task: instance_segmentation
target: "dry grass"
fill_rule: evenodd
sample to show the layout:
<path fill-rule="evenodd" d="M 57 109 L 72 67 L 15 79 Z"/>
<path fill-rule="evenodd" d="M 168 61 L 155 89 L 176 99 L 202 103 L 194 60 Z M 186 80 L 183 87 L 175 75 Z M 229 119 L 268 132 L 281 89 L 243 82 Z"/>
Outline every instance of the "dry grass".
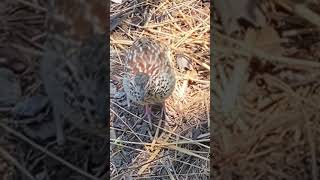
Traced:
<path fill-rule="evenodd" d="M 44 9 L 38 6 L 30 6 L 31 2 L 27 5 L 23 3 L 26 1 L 0 1 L 0 20 L 1 18 L 0 27 L 0 64 L 1 68 L 8 68 L 12 70 L 19 79 L 22 95 L 22 96 L 34 94 L 39 85 L 39 81 L 35 79 L 36 73 L 35 71 L 36 67 L 36 63 L 34 63 L 41 53 L 44 34 L 44 24 L 45 18 L 44 13 Z M 11 179 L 17 174 L 17 170 L 30 179 L 34 178 L 33 177 L 22 162 L 15 156 L 17 151 L 18 146 L 16 142 L 13 143 L 9 133 L 1 128 L 0 139 L 1 148 L 0 146 L 0 179 L 6 180 Z M 0 112 L 0 118 L 1 124 L 5 121 L 7 114 Z M 1 107 L 1 111 L 7 112 L 6 108 Z"/>
<path fill-rule="evenodd" d="M 169 0 L 165 1 L 131 1 L 120 5 L 112 4 L 111 13 L 119 13 L 127 10 L 128 15 L 111 34 L 111 76 L 113 89 L 111 101 L 111 175 L 113 179 L 120 177 L 131 177 L 135 179 L 145 178 L 152 179 L 180 179 L 185 178 L 208 179 L 209 171 L 209 132 L 208 128 L 209 116 L 209 91 L 210 83 L 209 76 L 210 72 L 209 51 L 209 4 L 202 4 L 200 0 L 178 1 Z M 136 105 L 127 106 L 122 88 L 123 62 L 126 51 L 133 41 L 141 37 L 147 37 L 160 41 L 171 49 L 171 59 L 176 71 L 177 77 L 176 89 L 173 94 L 166 102 L 167 112 L 170 122 L 154 121 L 153 130 L 149 130 L 147 121 L 141 119 L 142 106 Z M 184 70 L 184 65 L 179 67 L 178 62 L 190 62 L 185 65 L 189 70 Z M 153 112 L 160 112 L 156 108 Z"/>
<path fill-rule="evenodd" d="M 78 131 L 72 131 L 67 137 L 69 143 L 62 147 L 56 146 L 55 139 L 45 138 L 41 140 L 29 134 L 32 133 L 38 134 L 38 137 L 45 137 L 45 132 L 49 132 L 45 126 L 49 127 L 50 123 L 43 118 L 36 124 L 33 117 L 28 120 L 22 118 L 19 125 L 11 114 L 12 107 L 5 108 L 1 107 L 0 120 L 0 127 L 1 131 L 0 136 L 0 179 L 6 180 L 9 179 L 68 179 L 72 178 L 77 179 L 99 179 L 96 177 L 106 176 L 107 172 L 103 169 L 106 165 L 105 161 L 107 161 L 107 155 L 101 155 L 98 150 L 92 149 L 88 151 L 86 147 L 82 146 L 88 144 L 93 145 L 93 142 L 97 142 L 99 150 L 106 152 L 108 149 L 101 146 L 103 139 L 89 134 Z M 41 91 L 41 82 L 38 72 L 39 61 L 43 52 L 43 45 L 46 38 L 47 5 L 48 1 L 12 0 L 5 0 L 0 2 L 0 60 L 0 66 L 9 69 L 15 73 L 19 80 L 21 88 L 21 97 L 19 97 L 19 102 Z M 94 159 L 94 164 L 99 164 L 99 159 L 102 161 L 97 169 L 94 165 L 87 164 L 93 156 L 99 157 Z M 98 173 L 89 172 L 88 168 L 94 168 Z M 28 106 L 32 109 L 32 106 L 37 106 L 37 102 Z M 68 136 L 75 133 L 81 133 L 73 137 Z M 84 140 L 92 137 L 92 141 Z M 83 168 L 84 162 L 87 167 Z M 91 157 L 85 160 L 84 157 Z"/>
<path fill-rule="evenodd" d="M 242 29 L 238 35 L 233 34 L 232 36 L 225 35 L 218 21 L 214 22 L 217 28 L 215 32 L 217 40 L 216 45 L 219 55 L 214 57 L 215 71 L 217 75 L 215 80 L 213 98 L 217 100 L 215 105 L 214 118 L 211 125 L 217 130 L 213 133 L 215 145 L 213 149 L 215 160 L 215 179 L 319 179 L 319 136 L 320 125 L 318 120 L 320 100 L 319 93 L 319 28 L 317 23 L 312 24 L 314 19 L 307 16 L 312 14 L 317 20 L 320 16 L 313 12 L 319 12 L 319 3 L 296 7 L 294 3 L 288 5 L 289 1 L 282 2 L 274 1 L 263 1 L 261 7 L 267 20 L 267 25 L 259 30 Z M 301 14 L 302 10 L 309 12 Z M 270 45 L 261 44 L 266 42 Z"/>

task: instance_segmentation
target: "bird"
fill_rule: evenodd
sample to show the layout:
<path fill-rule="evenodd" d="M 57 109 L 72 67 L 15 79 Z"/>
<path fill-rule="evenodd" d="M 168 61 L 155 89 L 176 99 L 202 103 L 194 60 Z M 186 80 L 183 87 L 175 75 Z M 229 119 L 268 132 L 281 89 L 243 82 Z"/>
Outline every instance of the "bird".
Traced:
<path fill-rule="evenodd" d="M 47 95 L 52 108 L 53 116 L 56 125 L 57 137 L 57 144 L 62 145 L 65 141 L 63 130 L 64 125 L 66 121 L 78 128 L 91 132 L 102 132 L 106 126 L 107 114 L 107 81 L 106 48 L 105 37 L 101 35 L 97 35 L 92 37 L 86 41 L 79 47 L 75 47 L 66 40 L 60 34 L 48 34 L 47 40 L 44 53 L 40 63 L 40 75 Z"/>
<path fill-rule="evenodd" d="M 152 127 L 152 122 L 151 115 L 155 115 L 151 111 L 150 105 L 162 103 L 161 116 L 166 118 L 165 105 L 165 101 L 173 92 L 175 87 L 176 81 L 175 73 L 173 68 L 170 63 L 170 57 L 169 53 L 168 48 L 159 42 L 145 37 L 143 37 L 136 40 L 126 54 L 125 63 L 123 82 L 123 87 L 128 99 L 129 99 L 136 103 L 144 106 L 145 110 L 144 114 L 142 118 L 148 117 L 151 129 Z"/>
<path fill-rule="evenodd" d="M 64 144 L 65 140 L 63 129 L 65 121 L 77 128 L 89 132 L 98 133 L 105 132 L 107 124 L 107 66 L 106 61 L 107 37 L 105 33 L 106 25 L 105 21 L 106 17 L 104 9 L 104 2 L 97 0 L 71 0 L 67 2 L 62 0 L 48 1 L 47 7 L 46 38 L 40 63 L 40 75 L 45 93 L 48 97 L 49 103 L 51 107 L 53 119 L 56 125 L 57 143 L 60 145 Z"/>

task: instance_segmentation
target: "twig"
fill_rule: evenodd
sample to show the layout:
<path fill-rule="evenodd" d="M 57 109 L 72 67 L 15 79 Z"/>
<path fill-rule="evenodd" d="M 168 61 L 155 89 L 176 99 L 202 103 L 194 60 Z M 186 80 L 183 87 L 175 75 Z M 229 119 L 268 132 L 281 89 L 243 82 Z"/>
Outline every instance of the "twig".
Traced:
<path fill-rule="evenodd" d="M 47 155 L 52 158 L 60 162 L 71 169 L 88 178 L 92 180 L 101 180 L 92 175 L 76 167 L 70 163 L 61 158 L 37 144 L 27 137 L 11 128 L 4 124 L 0 122 L 0 126 L 7 131 L 26 142 L 35 148 L 39 150 Z"/>
<path fill-rule="evenodd" d="M 47 9 L 40 6 L 34 4 L 26 1 L 24 0 L 17 0 L 18 2 L 25 5 L 40 11 L 47 12 Z"/>
<path fill-rule="evenodd" d="M 0 146 L 0 151 L 1 157 L 2 157 L 10 163 L 12 164 L 26 176 L 31 180 L 36 180 L 36 178 L 24 167 L 13 157 L 4 149 L 1 147 Z"/>
<path fill-rule="evenodd" d="M 309 9 L 303 4 L 296 4 L 294 7 L 294 11 L 299 15 L 307 20 L 312 23 L 320 27 L 320 19 L 319 15 L 315 13 Z"/>
<path fill-rule="evenodd" d="M 216 33 L 217 35 L 222 38 L 237 45 L 241 48 L 240 50 L 233 48 L 220 47 L 216 50 L 223 51 L 228 53 L 232 52 L 246 56 L 256 56 L 261 58 L 261 60 L 265 61 L 278 62 L 288 64 L 292 64 L 297 65 L 302 67 L 306 67 L 320 68 L 320 63 L 317 62 L 304 59 L 300 59 L 290 58 L 286 57 L 269 55 L 269 54 L 262 51 L 256 48 L 253 48 L 246 45 L 244 43 L 221 34 L 217 32 Z"/>

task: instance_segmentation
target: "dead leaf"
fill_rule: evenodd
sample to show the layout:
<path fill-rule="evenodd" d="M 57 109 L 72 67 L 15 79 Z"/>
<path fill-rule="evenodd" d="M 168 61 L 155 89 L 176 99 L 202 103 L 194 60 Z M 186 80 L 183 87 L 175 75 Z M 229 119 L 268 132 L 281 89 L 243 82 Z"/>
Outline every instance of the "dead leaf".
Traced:
<path fill-rule="evenodd" d="M 176 59 L 179 69 L 183 71 L 187 70 L 191 70 L 193 67 L 192 68 L 192 63 L 190 59 L 188 57 L 184 56 L 181 54 L 177 54 Z"/>

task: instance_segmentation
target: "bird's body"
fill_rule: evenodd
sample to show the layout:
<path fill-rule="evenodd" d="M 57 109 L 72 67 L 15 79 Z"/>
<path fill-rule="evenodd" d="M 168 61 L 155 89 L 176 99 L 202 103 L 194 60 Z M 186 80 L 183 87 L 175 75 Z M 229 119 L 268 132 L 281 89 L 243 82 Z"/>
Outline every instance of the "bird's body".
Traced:
<path fill-rule="evenodd" d="M 106 125 L 106 94 L 107 90 L 106 85 L 106 76 L 105 53 L 104 37 L 100 36 L 88 41 L 80 48 L 71 48 L 67 45 L 59 40 L 55 35 L 49 34 L 44 55 L 41 62 L 40 70 L 40 74 L 53 111 L 53 116 L 57 126 L 57 135 L 58 143 L 62 144 L 64 142 L 63 131 L 63 125 L 65 120 L 72 123 L 75 126 L 81 129 L 92 131 L 96 131 L 104 125 Z"/>
<path fill-rule="evenodd" d="M 106 46 L 106 36 L 103 34 L 106 28 L 104 2 L 97 0 L 54 0 L 47 3 L 47 38 L 44 47 L 43 56 L 40 63 L 40 75 L 53 112 L 53 117 L 56 123 L 57 133 L 57 140 L 60 145 L 64 142 L 63 131 L 64 121 L 68 121 L 75 127 L 90 131 L 104 131 L 106 124 L 107 112 L 107 106 L 106 95 L 108 90 L 107 85 Z"/>
<path fill-rule="evenodd" d="M 134 42 L 126 57 L 125 75 L 123 81 L 124 90 L 126 93 L 128 98 L 137 103 L 143 105 L 147 106 L 146 113 L 150 119 L 150 112 L 149 105 L 152 104 L 164 103 L 164 102 L 172 93 L 175 87 L 175 74 L 173 69 L 170 64 L 170 60 L 169 55 L 165 47 L 164 47 L 157 42 L 146 38 L 142 38 Z"/>

